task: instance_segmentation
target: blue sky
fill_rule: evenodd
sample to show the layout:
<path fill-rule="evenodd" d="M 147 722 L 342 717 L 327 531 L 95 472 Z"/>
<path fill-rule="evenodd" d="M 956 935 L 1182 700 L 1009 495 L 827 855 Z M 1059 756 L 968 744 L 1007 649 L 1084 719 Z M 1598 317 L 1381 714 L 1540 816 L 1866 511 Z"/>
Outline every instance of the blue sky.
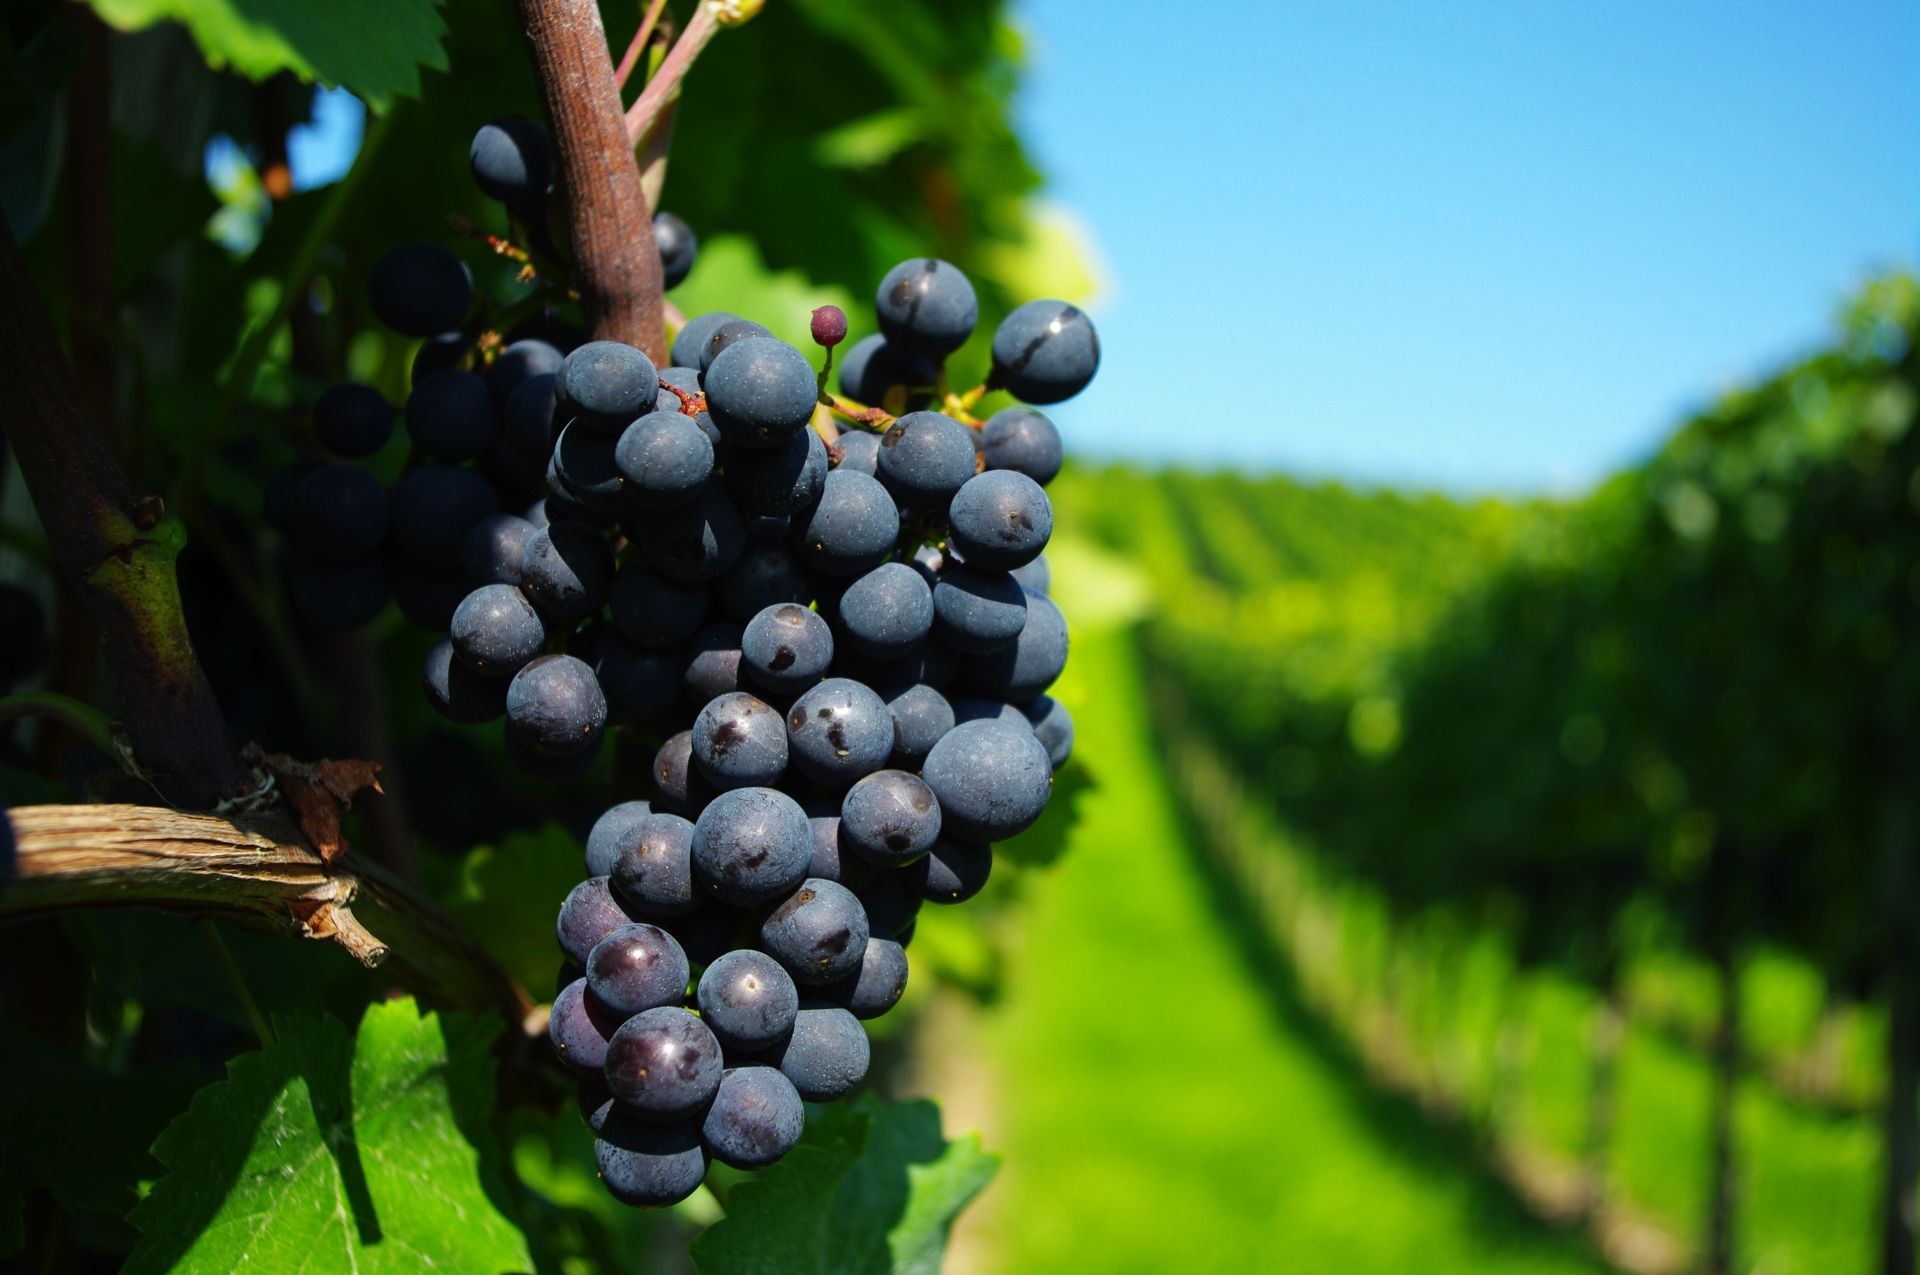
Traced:
<path fill-rule="evenodd" d="M 1468 489 L 1575 489 L 1643 453 L 1694 406 L 1823 340 L 1839 300 L 1875 269 L 1914 265 L 1920 242 L 1920 6 L 1912 3 L 1333 3 L 1147 3 L 1142 0 L 1016 0 L 1031 59 L 1018 116 L 1056 197 L 1093 229 L 1110 288 L 1094 309 L 1103 337 L 1103 370 L 1091 389 L 1053 414 L 1081 453 L 1265 467 Z"/>

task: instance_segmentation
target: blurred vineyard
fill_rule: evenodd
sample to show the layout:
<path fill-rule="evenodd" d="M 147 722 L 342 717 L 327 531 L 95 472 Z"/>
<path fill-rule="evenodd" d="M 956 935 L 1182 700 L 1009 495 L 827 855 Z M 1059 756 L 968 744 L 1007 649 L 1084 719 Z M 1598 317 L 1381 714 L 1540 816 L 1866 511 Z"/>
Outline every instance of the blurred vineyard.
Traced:
<path fill-rule="evenodd" d="M 1080 467 L 1055 486 L 1064 521 L 1145 576 L 1148 615 L 1137 631 L 1153 739 L 1197 846 L 1255 961 L 1280 969 L 1373 1078 L 1465 1135 L 1490 1170 L 1541 1216 L 1590 1229 L 1603 1254 L 1625 1270 L 1911 1270 L 1910 1238 L 1883 1221 L 1889 1191 L 1910 1190 L 1920 1143 L 1914 1107 L 1920 1010 L 1911 728 L 1920 583 L 1920 457 L 1913 344 L 1920 303 L 1913 280 L 1877 281 L 1845 311 L 1833 346 L 1703 410 L 1648 460 L 1577 500 L 1462 500 L 1235 474 Z"/>

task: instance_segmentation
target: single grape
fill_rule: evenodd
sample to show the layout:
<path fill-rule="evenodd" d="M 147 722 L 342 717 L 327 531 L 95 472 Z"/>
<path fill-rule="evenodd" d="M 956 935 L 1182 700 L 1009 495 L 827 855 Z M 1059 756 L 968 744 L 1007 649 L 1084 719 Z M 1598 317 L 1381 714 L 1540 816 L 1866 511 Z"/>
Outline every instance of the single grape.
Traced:
<path fill-rule="evenodd" d="M 1018 703 L 1026 702 L 1045 692 L 1063 671 L 1068 655 L 1068 636 L 1064 618 L 1056 605 L 1046 595 L 1027 592 L 1028 618 L 1013 646 L 972 661 L 957 674 L 957 680 L 974 693 Z"/>
<path fill-rule="evenodd" d="M 932 640 L 900 659 L 882 661 L 864 657 L 849 661 L 836 672 L 855 674 L 872 685 L 889 691 L 908 685 L 923 684 L 944 692 L 953 679 L 956 669 L 956 657 L 944 642 Z"/>
<path fill-rule="evenodd" d="M 701 1128 L 704 1145 L 715 1159 L 738 1169 L 753 1169 L 775 1163 L 797 1144 L 805 1129 L 805 1108 L 799 1093 L 783 1073 L 767 1065 L 727 1068 Z"/>
<path fill-rule="evenodd" d="M 696 818 L 718 791 L 700 774 L 691 757 L 691 731 L 682 731 L 668 738 L 656 752 L 651 769 L 651 774 L 661 805 L 670 811 L 688 819 Z"/>
<path fill-rule="evenodd" d="M 504 405 L 521 385 L 537 376 L 555 376 L 566 357 L 557 346 L 538 338 L 527 338 L 514 341 L 502 348 L 486 372 L 486 383 L 490 396 L 497 405 Z"/>
<path fill-rule="evenodd" d="M 660 922 L 688 915 L 698 910 L 704 899 L 695 891 L 691 863 L 692 823 L 683 817 L 656 811 L 622 827 L 615 841 L 608 875 L 631 915 Z"/>
<path fill-rule="evenodd" d="M 606 810 L 592 825 L 584 845 L 585 866 L 589 876 L 610 876 L 617 856 L 623 843 L 632 835 L 637 835 L 640 827 L 651 814 L 649 802 L 636 800 L 619 803 Z"/>
<path fill-rule="evenodd" d="M 459 604 L 471 591 L 471 586 L 462 572 L 427 568 L 402 560 L 391 564 L 390 579 L 393 598 L 404 617 L 412 624 L 439 633 L 446 633 Z"/>
<path fill-rule="evenodd" d="M 824 995 L 847 1008 L 856 1017 L 864 1020 L 880 1017 L 892 1009 L 904 993 L 908 976 L 908 963 L 903 946 L 895 941 L 877 936 L 868 938 L 858 969 L 824 990 Z"/>
<path fill-rule="evenodd" d="M 663 1005 L 678 1005 L 684 995 L 690 974 L 687 957 L 677 941 L 666 931 L 652 924 L 637 922 L 613 930 L 591 949 L 585 968 L 589 992 L 601 1004 L 626 1018 Z"/>
<path fill-rule="evenodd" d="M 880 438 L 878 434 L 855 430 L 842 433 L 833 446 L 834 451 L 832 462 L 834 468 L 876 476 L 877 472 Z"/>
<path fill-rule="evenodd" d="M 406 471 L 397 481 L 392 492 L 389 517 L 394 540 L 405 556 L 422 567 L 450 570 L 460 567 L 465 538 L 475 524 L 497 511 L 495 496 L 483 477 L 474 470 L 441 465 L 422 465 Z"/>
<path fill-rule="evenodd" d="M 697 1016 L 682 1007 L 669 1005 L 649 1009 L 630 1018 L 609 1038 L 603 1072 L 611 1093 L 645 1120 L 667 1121 L 699 1112 L 711 1099 L 718 1086 L 722 1065 L 721 1045 Z"/>
<path fill-rule="evenodd" d="M 790 759 L 803 777 L 829 788 L 842 789 L 885 764 L 896 740 L 892 714 L 878 694 L 860 681 L 844 678 L 830 678 L 815 685 L 796 700 L 786 715 Z"/>
<path fill-rule="evenodd" d="M 696 364 L 704 380 L 718 356 L 734 345 L 753 338 L 764 338 L 773 339 L 771 331 L 759 323 L 739 318 L 730 318 L 711 330 L 701 346 Z"/>
<path fill-rule="evenodd" d="M 813 593 L 788 540 L 787 519 L 762 518 L 749 531 L 748 542 L 740 558 L 713 584 L 713 601 L 723 615 L 742 624 L 767 607 L 788 602 L 804 604 Z"/>
<path fill-rule="evenodd" d="M 714 447 L 692 419 L 682 414 L 656 411 L 638 418 L 620 435 L 612 457 L 631 503 L 643 508 L 671 508 L 689 503 L 699 496 L 714 472 Z"/>
<path fill-rule="evenodd" d="M 506 723 L 509 735 L 534 754 L 552 757 L 572 756 L 597 746 L 606 723 L 607 703 L 590 667 L 575 657 L 549 654 L 533 660 L 512 677 L 506 696 Z"/>
<path fill-rule="evenodd" d="M 489 584 L 473 590 L 453 613 L 449 635 L 454 652 L 465 665 L 477 673 L 496 678 L 509 678 L 542 652 L 547 636 L 544 622 L 527 597 L 515 585 Z"/>
<path fill-rule="evenodd" d="M 610 711 L 632 722 L 651 722 L 667 716 L 679 705 L 682 693 L 680 660 L 675 652 L 643 649 L 615 628 L 603 627 L 593 637 L 591 651 L 593 672 L 607 700 Z"/>
<path fill-rule="evenodd" d="M 692 855 L 697 876 L 714 896 L 735 906 L 752 906 L 782 897 L 802 880 L 811 854 L 812 831 L 805 813 L 790 796 L 769 788 L 740 788 L 718 794 L 696 819 Z"/>
<path fill-rule="evenodd" d="M 594 613 L 608 600 L 612 585 L 613 570 L 612 551 L 605 539 L 593 528 L 574 522 L 561 522 L 536 531 L 528 539 L 523 558 L 521 588 L 544 610 L 563 619 L 578 619 Z"/>
<path fill-rule="evenodd" d="M 840 363 L 840 385 L 843 393 L 861 403 L 896 412 L 914 410 L 930 403 L 939 372 L 930 360 L 911 354 L 888 343 L 882 334 L 875 333 L 863 338 L 850 347 Z"/>
<path fill-rule="evenodd" d="M 811 855 L 806 875 L 836 882 L 857 890 L 872 878 L 873 868 L 846 848 L 839 833 L 839 814 L 815 815 L 809 817 L 813 835 Z M 837 811 L 837 803 L 832 808 Z"/>
<path fill-rule="evenodd" d="M 493 401 L 482 378 L 468 371 L 450 370 L 433 373 L 414 385 L 405 405 L 405 422 L 409 437 L 418 451 L 436 460 L 452 462 L 472 460 L 486 453 L 496 431 Z"/>
<path fill-rule="evenodd" d="M 632 346 L 612 341 L 591 341 L 569 352 L 557 374 L 557 394 L 576 411 L 576 419 L 589 429 L 616 435 L 635 419 L 653 409 L 659 385 L 656 369 L 644 352 Z"/>
<path fill-rule="evenodd" d="M 692 732 L 692 756 L 702 775 L 718 789 L 769 788 L 784 774 L 788 756 L 787 738 L 779 712 L 754 695 L 735 691 L 713 699 L 697 715 Z"/>
<path fill-rule="evenodd" d="M 563 429 L 554 449 L 552 461 L 554 471 L 564 482 L 567 490 L 589 505 L 618 512 L 628 491 L 627 484 L 618 462 L 618 436 L 592 429 L 578 419 Z"/>
<path fill-rule="evenodd" d="M 1038 740 L 1047 751 L 1051 767 L 1056 771 L 1062 766 L 1071 754 L 1074 740 L 1074 725 L 1066 708 L 1057 701 L 1046 695 L 1042 695 L 1021 707 L 1021 711 L 1029 722 Z"/>
<path fill-rule="evenodd" d="M 882 332 L 890 346 L 933 358 L 943 358 L 965 344 L 977 321 L 978 311 L 974 290 L 963 272 L 946 262 L 931 258 L 918 258 L 899 263 L 883 277 L 876 295 L 876 316 Z"/>
<path fill-rule="evenodd" d="M 905 864 L 925 853 L 940 834 L 943 812 L 932 788 L 920 777 L 901 770 L 880 770 L 861 779 L 848 790 L 841 807 L 841 837 L 859 856 L 878 866 L 889 867 Z"/>
<path fill-rule="evenodd" d="M 882 870 L 874 873 L 870 880 L 855 891 L 869 917 L 870 934 L 883 937 L 890 936 L 905 947 L 923 901 L 917 883 L 903 870 Z"/>
<path fill-rule="evenodd" d="M 555 420 L 558 399 L 557 376 L 553 373 L 540 373 L 529 376 L 509 393 L 500 411 L 500 438 L 517 452 L 538 457 L 542 468 L 549 458 L 561 424 Z"/>
<path fill-rule="evenodd" d="M 767 449 L 728 448 L 724 456 L 724 480 L 728 491 L 742 510 L 755 515 L 780 516 L 795 513 L 813 504 L 821 493 L 829 469 L 827 451 L 817 432 L 804 428 L 784 442 Z"/>
<path fill-rule="evenodd" d="M 869 933 L 866 913 L 852 892 L 837 882 L 819 878 L 807 878 L 765 918 L 760 927 L 760 945 L 789 971 L 798 984 L 815 985 L 830 983 L 857 971 Z"/>
<path fill-rule="evenodd" d="M 699 1188 L 707 1171 L 709 1157 L 701 1140 L 700 1122 L 690 1119 L 669 1123 L 651 1123 L 615 1104 L 598 1130 L 595 1146 L 596 1169 L 608 1192 L 625 1205 L 647 1208 L 665 1207 L 682 1201 Z"/>
<path fill-rule="evenodd" d="M 621 565 L 610 586 L 609 607 L 614 625 L 630 640 L 645 649 L 666 650 L 681 647 L 705 623 L 711 602 L 707 585 L 672 580 L 656 572 L 636 557 Z"/>
<path fill-rule="evenodd" d="M 688 224 L 674 213 L 662 211 L 653 217 L 653 232 L 662 263 L 663 287 L 671 289 L 683 282 L 692 268 L 697 254 L 697 239 Z"/>
<path fill-rule="evenodd" d="M 387 250 L 376 262 L 368 277 L 368 301 L 377 319 L 387 328 L 406 336 L 431 337 L 459 327 L 472 299 L 472 281 L 467 266 L 449 250 L 435 243 L 402 243 Z"/>
<path fill-rule="evenodd" d="M 914 683 L 893 690 L 885 699 L 895 724 L 895 740 L 891 760 L 894 767 L 917 772 L 934 744 L 956 724 L 955 711 L 943 694 L 924 683 Z"/>
<path fill-rule="evenodd" d="M 841 596 L 837 609 L 838 621 L 858 653 L 886 660 L 907 654 L 930 634 L 934 618 L 933 597 L 925 580 L 911 567 L 900 562 L 885 563 L 855 580 Z"/>
<path fill-rule="evenodd" d="M 477 674 L 455 657 L 451 640 L 443 639 L 431 648 L 424 663 L 422 681 L 429 703 L 443 716 L 456 723 L 473 724 L 494 720 L 505 714 L 506 679 Z"/>
<path fill-rule="evenodd" d="M 828 473 L 818 504 L 794 516 L 791 533 L 803 565 L 828 575 L 854 576 L 883 563 L 891 553 L 900 534 L 900 513 L 886 489 L 871 476 L 839 468 Z"/>
<path fill-rule="evenodd" d="M 617 1012 L 597 1002 L 588 992 L 588 979 L 575 977 L 556 995 L 550 1008 L 548 1030 L 550 1043 L 559 1061 L 574 1073 L 597 1078 L 603 1073 L 608 1039 L 630 1015 Z"/>
<path fill-rule="evenodd" d="M 1047 594 L 1050 586 L 1050 571 L 1044 553 L 1023 566 L 1014 569 L 1011 573 L 1017 582 L 1030 593 Z"/>
<path fill-rule="evenodd" d="M 993 382 L 1027 403 L 1044 405 L 1059 402 L 1075 395 L 1091 381 L 1099 364 L 1099 341 L 1093 325 L 1084 313 L 1064 301 L 1032 301 L 1017 308 L 1000 323 L 992 343 Z"/>
<path fill-rule="evenodd" d="M 853 1090 L 864 1080 L 870 1063 L 870 1047 L 864 1028 L 846 1008 L 821 1002 L 803 1002 L 788 1036 L 769 1053 L 768 1058 L 791 1082 L 804 1099 L 821 1102 L 836 1100 Z"/>
<path fill-rule="evenodd" d="M 777 695 L 795 694 L 816 683 L 832 663 L 833 645 L 831 630 L 819 614 L 797 603 L 784 603 L 764 609 L 745 625 L 741 642 L 741 668 L 750 679 Z"/>
<path fill-rule="evenodd" d="M 945 507 L 976 471 L 975 455 L 968 427 L 936 411 L 915 411 L 900 417 L 881 437 L 878 464 L 878 478 L 903 509 L 937 510 Z"/>
<path fill-rule="evenodd" d="M 670 362 L 677 367 L 693 369 L 696 375 L 700 369 L 701 354 L 708 340 L 716 330 L 739 317 L 727 312 L 710 312 L 689 320 L 676 335 L 670 351 Z"/>
<path fill-rule="evenodd" d="M 546 132 L 537 122 L 520 115 L 502 115 L 481 126 L 472 139 L 469 152 L 470 171 L 481 192 L 515 210 L 522 212 L 538 209 L 544 202 L 551 182 L 552 152 Z"/>
<path fill-rule="evenodd" d="M 655 569 L 672 579 L 688 582 L 710 581 L 721 575 L 740 557 L 746 546 L 746 528 L 736 507 L 724 493 L 709 485 L 693 502 L 676 508 L 643 511 L 630 520 L 629 537 L 636 540 L 643 555 Z"/>
<path fill-rule="evenodd" d="M 956 724 L 981 720 L 1002 720 L 1024 725 L 1028 721 L 1018 708 L 999 700 L 983 697 L 961 697 L 951 702 Z"/>
<path fill-rule="evenodd" d="M 998 720 L 984 720 L 959 724 L 931 749 L 921 774 L 937 799 L 947 834 L 959 838 L 992 842 L 1009 838 L 1031 826 L 1044 809 L 1051 789 L 1051 768 L 1046 751 L 1028 727 Z"/>
<path fill-rule="evenodd" d="M 292 543 L 305 555 L 325 561 L 349 562 L 364 558 L 379 547 L 388 529 L 388 501 L 380 483 L 369 473 L 350 464 L 334 463 L 319 465 L 299 481 L 292 495 L 290 518 Z"/>
<path fill-rule="evenodd" d="M 623 490 L 615 470 L 611 469 L 611 447 L 606 445 L 598 455 L 590 446 L 577 441 L 571 448 L 577 468 L 591 476 L 589 486 L 577 488 L 563 476 L 558 443 L 545 471 L 549 508 L 558 500 L 573 508 L 553 521 L 574 520 L 601 527 L 616 523 L 623 508 Z M 585 437 L 584 430 L 577 438 Z"/>
<path fill-rule="evenodd" d="M 574 886 L 561 905 L 556 924 L 558 942 L 564 954 L 578 966 L 584 967 L 593 947 L 608 934 L 633 920 L 612 892 L 607 877 L 594 876 Z"/>
<path fill-rule="evenodd" d="M 932 590 L 935 630 L 944 642 L 958 652 L 987 653 L 1007 648 L 1016 642 L 1028 621 L 1029 596 L 1005 571 L 983 571 L 964 564 L 949 564 Z"/>
<path fill-rule="evenodd" d="M 956 904 L 971 898 L 983 888 L 990 873 L 992 858 L 991 847 L 987 844 L 941 837 L 924 857 L 902 870 L 918 888 L 926 901 L 938 904 Z"/>
<path fill-rule="evenodd" d="M 769 954 L 742 948 L 725 953 L 709 964 L 699 981 L 695 999 L 704 1021 L 726 1048 L 746 1052 L 758 1051 L 777 1043 L 791 1027 L 798 1008 L 798 994 L 792 977 Z"/>
<path fill-rule="evenodd" d="M 688 699 L 693 704 L 703 707 L 714 699 L 741 689 L 741 645 L 744 629 L 739 625 L 722 619 L 703 626 L 690 641 L 686 657 L 683 685 Z"/>
<path fill-rule="evenodd" d="M 813 309 L 810 318 L 810 335 L 816 344 L 830 348 L 838 345 L 846 338 L 848 327 L 847 316 L 839 306 L 826 305 Z"/>
<path fill-rule="evenodd" d="M 988 470 L 1008 470 L 1020 472 L 1042 486 L 1049 484 L 1061 469 L 1064 449 L 1058 430 L 1047 416 L 1031 408 L 1015 405 L 997 412 L 984 423 L 979 435 Z"/>
<path fill-rule="evenodd" d="M 494 514 L 482 519 L 471 528 L 463 541 L 462 558 L 466 574 L 476 585 L 491 584 L 517 585 L 521 579 L 526 545 L 537 529 L 526 520 L 510 514 Z"/>
<path fill-rule="evenodd" d="M 354 382 L 344 382 L 332 386 L 320 395 L 314 406 L 313 423 L 316 439 L 329 452 L 342 457 L 364 457 L 379 451 L 391 434 L 393 410 L 384 395 L 370 386 Z"/>
<path fill-rule="evenodd" d="M 953 545 L 970 568 L 985 571 L 1009 571 L 1025 565 L 1038 556 L 1050 538 L 1053 523 L 1051 506 L 1043 489 L 1028 476 L 1011 470 L 988 470 L 968 480 L 952 500 L 948 514 Z"/>
<path fill-rule="evenodd" d="M 809 423 L 817 400 L 816 375 L 803 353 L 772 337 L 749 337 L 725 347 L 706 367 L 702 375 L 710 414 L 728 445 L 750 450 L 780 447 Z"/>

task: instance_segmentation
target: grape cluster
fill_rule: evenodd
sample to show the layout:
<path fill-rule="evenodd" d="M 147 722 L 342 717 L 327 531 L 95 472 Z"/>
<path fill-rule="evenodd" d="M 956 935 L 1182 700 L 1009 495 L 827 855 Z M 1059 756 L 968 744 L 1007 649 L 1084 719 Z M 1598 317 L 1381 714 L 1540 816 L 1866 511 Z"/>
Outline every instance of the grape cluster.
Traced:
<path fill-rule="evenodd" d="M 675 333 L 668 367 L 619 342 L 569 340 L 558 323 L 478 355 L 445 332 L 463 318 L 472 286 L 452 255 L 414 244 L 382 258 L 369 285 L 374 311 L 394 330 L 425 337 L 404 415 L 414 459 L 390 494 L 344 462 L 307 472 L 284 507 L 313 594 L 355 623 L 379 606 L 353 589 L 312 584 L 313 574 L 390 571 L 403 611 L 446 632 L 427 658 L 422 681 L 433 707 L 456 723 L 502 722 L 507 753 L 526 774 L 562 781 L 591 768 L 609 727 L 656 746 L 647 793 L 607 809 L 585 841 L 585 878 L 561 904 L 556 931 L 565 960 L 548 1023 L 555 1054 L 575 1076 L 606 1187 L 632 1205 L 663 1206 L 694 1191 L 712 1159 L 747 1169 L 778 1161 L 802 1135 L 805 1102 L 837 1100 L 864 1081 L 870 1052 L 863 1024 L 900 1000 L 918 908 L 966 901 L 986 884 L 996 843 L 1039 819 L 1074 736 L 1068 712 L 1046 694 L 1067 660 L 1067 625 L 1048 593 L 1049 483 L 1061 467 L 1060 435 L 1041 411 L 1014 405 L 979 422 L 970 409 L 989 388 L 1048 404 L 1075 394 L 1096 372 L 1099 344 L 1087 316 L 1059 301 L 1019 307 L 995 331 L 991 378 L 971 394 L 948 393 L 942 365 L 977 325 L 976 293 L 962 271 L 934 258 L 904 262 L 876 291 L 877 332 L 843 351 L 837 397 L 825 388 L 848 321 L 836 306 L 814 311 L 811 330 L 823 367 L 758 323 L 726 312 L 696 316 Z M 512 210 L 527 206 L 549 171 L 538 127 L 495 122 L 473 142 L 475 178 Z M 393 413 L 371 389 L 332 388 L 316 408 L 316 435 L 339 456 L 360 455 L 384 442 Z M 669 284 L 684 276 L 697 249 L 685 223 L 662 213 L 655 234 Z M 507 499 L 535 475 L 543 494 L 513 514 Z"/>

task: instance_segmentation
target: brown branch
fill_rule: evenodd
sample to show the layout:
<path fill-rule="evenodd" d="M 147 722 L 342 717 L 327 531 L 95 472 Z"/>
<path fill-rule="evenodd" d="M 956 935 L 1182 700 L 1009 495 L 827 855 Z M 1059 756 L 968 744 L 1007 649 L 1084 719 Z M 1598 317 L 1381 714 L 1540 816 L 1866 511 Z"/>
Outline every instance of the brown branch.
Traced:
<path fill-rule="evenodd" d="M 173 565 L 183 539 L 177 523 L 162 519 L 158 500 L 135 498 L 101 423 L 86 411 L 4 214 L 0 214 L 0 380 L 10 387 L 9 439 L 63 576 L 82 596 L 100 628 L 104 655 L 119 690 L 119 708 L 135 757 L 171 801 L 203 809 L 244 788 L 247 779 L 227 740 L 223 719 L 191 646 L 179 598 Z"/>
<path fill-rule="evenodd" d="M 574 273 L 590 330 L 596 339 L 621 341 L 641 347 L 658 365 L 665 362 L 666 346 L 662 311 L 663 277 L 652 227 L 596 0 L 520 0 L 520 7 L 549 118 L 569 209 Z"/>
<path fill-rule="evenodd" d="M 478 943 L 440 909 L 376 866 L 351 854 L 328 866 L 289 823 L 270 817 L 228 819 L 129 805 L 55 805 L 16 808 L 8 812 L 18 844 L 17 878 L 0 893 L 0 918 L 75 908 L 146 905 L 194 917 L 217 917 L 284 936 L 333 941 L 367 968 L 379 968 L 425 1001 L 446 1008 L 500 1011 L 513 1026 L 528 1022 L 530 998 Z"/>

